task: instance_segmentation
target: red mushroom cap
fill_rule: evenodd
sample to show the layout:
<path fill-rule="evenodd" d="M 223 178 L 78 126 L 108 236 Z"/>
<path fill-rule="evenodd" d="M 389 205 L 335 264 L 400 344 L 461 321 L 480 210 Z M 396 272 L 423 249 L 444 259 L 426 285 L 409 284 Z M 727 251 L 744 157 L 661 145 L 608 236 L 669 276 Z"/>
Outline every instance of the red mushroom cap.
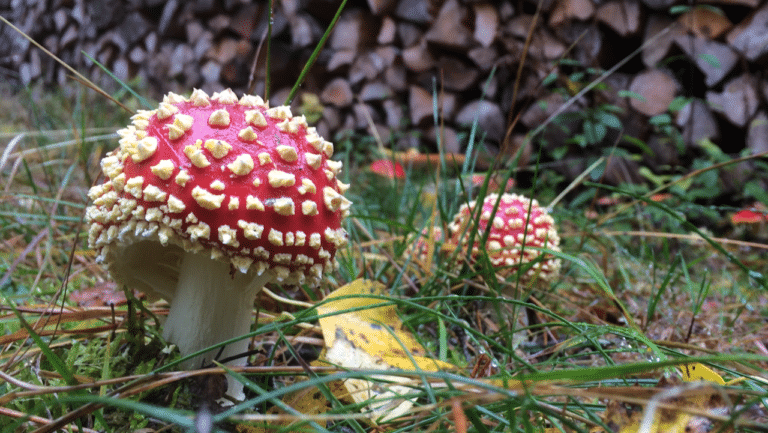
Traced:
<path fill-rule="evenodd" d="M 538 258 L 543 253 L 526 247 L 536 247 L 559 251 L 559 239 L 553 219 L 536 201 L 517 194 L 503 193 L 499 201 L 499 194 L 488 194 L 483 201 L 476 235 L 471 250 L 471 255 L 474 261 L 479 257 L 482 251 L 486 251 L 493 266 L 504 267 L 498 273 L 503 276 L 515 274 L 520 263 L 528 263 Z M 451 242 L 466 249 L 470 238 L 467 230 L 473 219 L 472 215 L 477 205 L 476 200 L 461 206 L 449 227 Z M 537 276 L 544 280 L 551 280 L 559 274 L 560 260 L 550 255 L 545 255 L 544 259 L 534 264 L 525 275 L 520 276 L 522 281 L 527 281 Z M 479 243 L 489 223 L 491 224 L 487 244 L 482 247 Z M 491 222 L 491 215 L 498 200 L 500 204 Z"/>
<path fill-rule="evenodd" d="M 375 174 L 391 179 L 405 179 L 405 172 L 401 164 L 392 161 L 387 159 L 380 159 L 373 161 L 370 165 L 370 170 Z"/>
<path fill-rule="evenodd" d="M 90 222 L 89 245 L 98 250 L 100 260 L 110 263 L 120 254 L 120 246 L 130 242 L 156 241 L 165 246 L 174 243 L 189 252 L 210 251 L 212 258 L 227 262 L 243 273 L 253 270 L 260 275 L 267 271 L 273 272 L 276 281 L 317 283 L 323 272 L 333 269 L 336 250 L 346 243 L 346 231 L 340 226 L 351 204 L 343 195 L 348 186 L 337 179 L 342 163 L 331 160 L 333 145 L 319 136 L 314 127 L 308 127 L 304 116 L 294 117 L 287 105 L 271 108 L 259 97 L 248 95 L 238 99 L 230 89 L 209 96 L 196 89 L 188 99 L 170 92 L 156 110 L 138 112 L 128 127 L 119 131 L 121 146 L 102 160 L 102 168 L 108 179 L 88 192 L 94 204 L 88 208 L 87 217 Z"/>
<path fill-rule="evenodd" d="M 749 209 L 744 209 L 737 212 L 732 215 L 731 220 L 732 224 L 744 224 L 759 223 L 768 220 L 768 214 L 767 214 Z"/>

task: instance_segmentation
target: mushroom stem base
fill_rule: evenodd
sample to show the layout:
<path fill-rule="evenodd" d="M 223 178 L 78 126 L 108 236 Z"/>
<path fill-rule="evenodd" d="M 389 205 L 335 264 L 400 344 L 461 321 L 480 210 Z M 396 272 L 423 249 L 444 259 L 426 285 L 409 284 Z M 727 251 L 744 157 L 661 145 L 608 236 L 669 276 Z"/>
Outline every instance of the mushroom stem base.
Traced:
<path fill-rule="evenodd" d="M 253 319 L 252 315 L 254 298 L 269 277 L 265 274 L 259 277 L 252 272 L 245 274 L 238 272 L 230 273 L 230 265 L 216 260 L 212 260 L 209 255 L 186 252 L 182 258 L 179 270 L 179 280 L 164 327 L 163 336 L 168 342 L 177 345 L 183 357 L 214 345 L 248 333 Z M 219 356 L 220 349 L 214 349 L 192 358 L 181 366 L 188 369 L 210 366 L 212 359 L 223 359 L 245 353 L 248 349 L 249 339 L 245 338 L 227 344 Z M 243 400 L 242 384 L 228 376 L 228 394 L 237 399 Z M 247 356 L 226 363 L 231 366 L 241 366 L 246 364 Z"/>

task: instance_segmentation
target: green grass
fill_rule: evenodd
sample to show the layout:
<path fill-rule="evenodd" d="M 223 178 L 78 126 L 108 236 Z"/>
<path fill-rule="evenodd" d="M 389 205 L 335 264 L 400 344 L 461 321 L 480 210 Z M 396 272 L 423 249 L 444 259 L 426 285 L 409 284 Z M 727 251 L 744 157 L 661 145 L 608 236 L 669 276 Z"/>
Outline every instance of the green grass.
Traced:
<path fill-rule="evenodd" d="M 522 288 L 514 277 L 500 281 L 486 259 L 470 266 L 460 253 L 438 242 L 429 268 L 404 253 L 426 226 L 447 226 L 462 203 L 488 192 L 462 183 L 471 172 L 482 133 L 469 133 L 468 163 L 461 167 L 442 166 L 440 173 L 407 166 L 407 179 L 394 182 L 383 181 L 364 169 L 371 156 L 360 144 L 371 138 L 350 136 L 336 143 L 336 158 L 345 161 L 344 182 L 355 181 L 347 195 L 355 204 L 346 225 L 351 242 L 337 257 L 341 267 L 318 289 L 286 290 L 279 295 L 320 303 L 324 294 L 360 277 L 383 282 L 390 292 L 379 301 L 395 304 L 406 329 L 412 332 L 434 358 L 457 365 L 456 371 L 434 372 L 391 371 L 387 374 L 411 377 L 415 404 L 406 416 L 382 426 L 391 431 L 451 432 L 463 418 L 471 432 L 611 431 L 604 418 L 616 400 L 640 415 L 637 404 L 648 403 L 651 387 L 677 384 L 675 365 L 696 360 L 714 368 L 727 379 L 744 380 L 719 390 L 720 425 L 738 424 L 743 431 L 765 431 L 766 368 L 767 310 L 765 245 L 751 246 L 723 222 L 734 209 L 697 201 L 696 189 L 675 188 L 680 179 L 660 179 L 647 185 L 610 187 L 597 183 L 604 165 L 599 164 L 551 210 L 560 228 L 563 267 L 560 277 L 551 283 Z M 313 359 L 321 348 L 317 343 L 296 343 L 295 337 L 319 338 L 316 309 L 262 299 L 259 323 L 251 331 L 261 350 L 252 357 L 255 366 L 237 372 L 250 391 L 248 401 L 214 414 L 198 406 L 217 379 L 210 371 L 177 371 L 178 356 L 166 351 L 155 320 L 165 305 L 102 307 L 78 307 L 67 297 L 72 291 L 93 288 L 111 281 L 85 244 L 82 220 L 87 190 L 98 176 L 98 159 L 117 142 L 112 132 L 127 123 L 128 114 L 88 91 L 46 93 L 33 88 L 5 98 L 0 139 L 13 146 L 0 169 L 0 268 L 2 307 L 0 318 L 0 426 L 3 432 L 30 431 L 46 425 L 85 431 L 191 431 L 202 418 L 214 423 L 214 431 L 231 431 L 238 425 L 270 424 L 268 431 L 374 431 L 360 406 L 340 395 L 339 380 L 371 377 L 373 372 L 311 368 L 296 358 Z M 566 187 L 545 163 L 511 170 L 498 161 L 502 176 L 533 178 L 530 187 L 515 190 L 547 204 Z M 316 389 L 328 402 L 321 415 L 308 415 L 291 398 Z M 690 169 L 690 185 L 707 186 L 712 171 Z M 676 192 L 668 202 L 658 203 L 645 198 L 658 187 Z M 594 199 L 611 194 L 622 203 L 601 209 Z M 474 367 L 484 356 L 491 367 L 477 377 L 470 377 Z M 129 107 L 138 108 L 140 102 L 123 91 L 117 97 Z M 520 294 L 513 299 L 497 296 L 505 287 Z M 479 239 L 484 235 L 473 229 L 466 236 Z M 717 163 L 735 160 L 727 155 L 719 155 Z M 289 313 L 274 321 L 264 320 L 282 312 Z"/>
<path fill-rule="evenodd" d="M 677 195 L 670 205 L 644 201 L 620 211 L 620 205 L 589 218 L 591 199 L 605 187 L 589 183 L 581 184 L 552 211 L 560 226 L 564 266 L 561 277 L 549 285 L 518 289 L 521 296 L 515 300 L 495 296 L 505 284 L 515 286 L 516 280 L 499 281 L 491 268 L 466 266 L 457 253 L 445 253 L 438 242 L 432 268 L 426 269 L 403 253 L 429 223 L 444 226 L 466 197 L 467 186 L 442 174 L 437 185 L 434 174 L 410 169 L 406 180 L 388 183 L 365 171 L 360 155 L 347 154 L 348 178 L 356 180 L 348 195 L 356 204 L 347 223 L 352 242 L 339 256 L 340 268 L 322 289 L 331 290 L 360 276 L 385 283 L 405 325 L 434 356 L 460 367 L 454 372 L 416 374 L 417 398 L 411 415 L 387 425 L 395 431 L 453 431 L 451 417 L 463 413 L 471 431 L 544 431 L 547 427 L 580 432 L 601 425 L 607 397 L 598 386 L 628 390 L 613 397 L 632 402 L 632 387 L 655 385 L 662 376 L 676 375 L 673 365 L 691 356 L 714 367 L 728 379 L 746 378 L 727 393 L 757 404 L 766 396 L 765 385 L 751 375 L 765 376 L 766 356 L 745 338 L 765 338 L 765 256 L 746 247 L 722 246 L 707 229 L 690 225 L 684 215 L 701 206 Z M 20 96 L 18 103 L 37 115 L 29 127 L 35 136 L 19 140 L 3 172 L 5 189 L 0 206 L 3 245 L 0 266 L 4 274 L 2 332 L 6 337 L 0 357 L 5 381 L 0 384 L 4 432 L 31 428 L 21 414 L 99 431 L 127 431 L 176 425 L 169 431 L 185 431 L 195 424 L 195 385 L 190 372 L 174 372 L 175 356 L 164 354 L 150 307 L 138 322 L 128 323 L 126 307 L 117 307 L 113 317 L 108 308 L 76 308 L 66 297 L 73 290 L 91 287 L 109 279 L 84 245 L 81 219 L 90 179 L 97 177 L 91 155 L 113 145 L 113 140 L 101 140 L 101 120 L 82 109 L 64 113 L 54 109 L 71 105 L 62 95 L 52 95 L 39 104 Z M 315 310 L 285 305 L 295 319 L 255 326 L 253 336 L 271 345 L 267 373 L 242 376 L 252 391 L 251 400 L 210 417 L 225 431 L 237 423 L 258 423 L 259 414 L 278 406 L 310 431 L 371 430 L 358 405 L 339 399 L 332 384 L 343 378 L 370 376 L 368 371 L 308 373 L 289 366 L 291 355 L 275 355 L 277 348 L 289 354 L 297 349 L 284 340 L 318 319 Z M 293 393 L 317 387 L 330 399 L 328 413 L 308 418 L 282 400 Z M 468 377 L 480 353 L 491 358 L 493 383 Z M 627 187 L 606 190 L 628 202 L 642 197 Z M 78 106 L 99 106 L 101 98 L 80 94 Z M 526 392 L 501 385 L 526 379 Z M 701 209 L 725 217 L 730 208 Z M 538 317 L 538 322 L 526 323 L 526 311 Z M 42 125 L 66 131 L 49 135 Z M 31 338 L 12 338 L 26 328 Z M 534 190 L 520 191 L 547 201 Z M 425 191 L 437 191 L 427 200 Z"/>

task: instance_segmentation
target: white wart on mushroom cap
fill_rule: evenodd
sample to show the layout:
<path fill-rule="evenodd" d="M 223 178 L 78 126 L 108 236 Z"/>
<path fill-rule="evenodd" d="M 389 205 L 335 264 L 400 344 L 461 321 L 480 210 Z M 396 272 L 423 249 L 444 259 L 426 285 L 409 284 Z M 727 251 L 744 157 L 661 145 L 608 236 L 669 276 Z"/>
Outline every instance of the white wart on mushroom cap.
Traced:
<path fill-rule="evenodd" d="M 536 260 L 542 253 L 529 247 L 545 248 L 554 251 L 560 251 L 559 246 L 560 241 L 553 218 L 535 201 L 518 194 L 504 193 L 499 201 L 499 193 L 486 195 L 482 203 L 477 231 L 471 250 L 471 256 L 474 261 L 485 251 L 493 265 L 498 268 L 497 275 L 508 276 L 517 273 L 518 267 L 521 263 L 525 264 Z M 462 205 L 449 226 L 451 242 L 466 251 L 470 237 L 467 230 L 472 222 L 476 211 L 477 201 Z M 536 277 L 546 281 L 552 280 L 559 274 L 560 260 L 549 254 L 545 254 L 544 259 L 536 263 L 521 277 L 521 282 L 525 283 Z M 491 226 L 486 245 L 480 246 L 482 236 L 489 224 Z M 491 215 L 498 200 L 499 206 L 491 221 Z"/>

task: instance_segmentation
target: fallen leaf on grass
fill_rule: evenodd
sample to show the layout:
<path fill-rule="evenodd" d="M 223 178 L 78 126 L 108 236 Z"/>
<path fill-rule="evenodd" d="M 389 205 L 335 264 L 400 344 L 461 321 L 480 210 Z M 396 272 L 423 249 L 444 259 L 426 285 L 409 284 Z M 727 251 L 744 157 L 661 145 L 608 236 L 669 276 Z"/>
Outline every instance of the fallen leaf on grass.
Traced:
<path fill-rule="evenodd" d="M 682 380 L 687 382 L 704 381 L 716 383 L 720 385 L 725 385 L 726 383 L 720 375 L 713 370 L 700 363 L 681 364 L 680 368 Z"/>
<path fill-rule="evenodd" d="M 280 400 L 284 405 L 273 405 L 264 416 L 264 420 L 254 421 L 252 425 L 244 424 L 237 424 L 234 429 L 238 433 L 272 433 L 280 431 L 300 432 L 307 431 L 313 431 L 306 423 L 315 416 L 322 416 L 331 410 L 332 406 L 323 391 L 313 386 L 308 386 L 304 388 L 284 395 Z M 326 384 L 328 391 L 341 401 L 346 402 L 350 400 L 349 395 L 341 381 L 331 381 Z M 315 360 L 310 365 L 314 367 L 326 367 L 330 365 L 322 361 Z M 301 377 L 296 377 L 297 381 L 305 381 L 308 379 Z M 287 412 L 284 407 L 290 408 L 293 412 Z"/>
<path fill-rule="evenodd" d="M 359 279 L 344 286 L 330 294 L 322 305 L 318 306 L 318 314 L 328 316 L 319 319 L 326 345 L 325 360 L 343 368 L 373 370 L 412 370 L 437 371 L 441 369 L 455 369 L 453 365 L 427 357 L 425 350 L 411 334 L 403 329 L 395 307 L 384 299 L 364 296 L 370 295 L 385 296 L 385 287 L 377 282 Z M 405 414 L 414 405 L 415 391 L 402 383 L 411 382 L 410 378 L 382 374 L 366 379 L 345 379 L 344 384 L 355 402 L 367 404 L 371 420 L 389 420 Z"/>
<path fill-rule="evenodd" d="M 665 390 L 649 400 L 645 406 L 631 405 L 613 401 L 609 402 L 603 417 L 605 423 L 613 432 L 622 433 L 688 433 L 709 432 L 717 426 L 714 420 L 690 413 L 691 409 L 724 415 L 730 412 L 714 389 L 710 387 L 693 388 L 680 382 L 698 382 L 722 385 L 736 383 L 736 381 L 725 382 L 721 376 L 713 370 L 700 363 L 690 363 L 680 365 L 681 379 L 673 380 L 661 379 L 658 386 Z M 603 433 L 603 428 L 591 429 L 591 433 Z M 719 431 L 728 432 L 734 431 L 729 425 Z M 675 407 L 663 406 L 658 403 L 665 403 Z"/>
<path fill-rule="evenodd" d="M 614 401 L 607 405 L 606 411 L 603 417 L 606 425 L 610 428 L 612 432 L 623 433 L 636 433 L 641 430 L 644 413 L 642 406 L 629 405 Z M 692 416 L 678 411 L 660 410 L 654 413 L 653 421 L 648 433 L 685 433 L 689 431 L 686 428 L 691 420 Z M 601 428 L 594 428 L 589 433 L 602 433 L 605 431 Z"/>
<path fill-rule="evenodd" d="M 367 404 L 369 410 L 368 415 L 372 421 L 384 421 L 396 418 L 405 414 L 410 410 L 414 403 L 414 397 L 409 395 L 413 393 L 413 388 L 403 384 L 412 381 L 407 377 L 387 375 L 371 375 L 370 380 L 353 378 L 345 379 L 343 383 L 353 400 L 357 403 Z M 371 370 L 387 370 L 393 368 L 380 357 L 372 356 L 363 350 L 355 346 L 342 335 L 334 341 L 333 346 L 327 349 L 324 359 L 333 364 L 348 368 Z"/>
<path fill-rule="evenodd" d="M 341 334 L 352 344 L 373 356 L 378 356 L 403 368 L 414 369 L 413 359 L 419 368 L 435 372 L 440 368 L 456 368 L 452 365 L 441 361 L 426 357 L 426 351 L 411 333 L 402 329 L 402 323 L 398 317 L 396 306 L 386 300 L 367 296 L 386 296 L 385 287 L 380 283 L 374 281 L 358 279 L 340 288 L 329 295 L 323 304 L 318 307 L 318 314 L 328 316 L 319 319 L 326 346 L 330 348 Z"/>

